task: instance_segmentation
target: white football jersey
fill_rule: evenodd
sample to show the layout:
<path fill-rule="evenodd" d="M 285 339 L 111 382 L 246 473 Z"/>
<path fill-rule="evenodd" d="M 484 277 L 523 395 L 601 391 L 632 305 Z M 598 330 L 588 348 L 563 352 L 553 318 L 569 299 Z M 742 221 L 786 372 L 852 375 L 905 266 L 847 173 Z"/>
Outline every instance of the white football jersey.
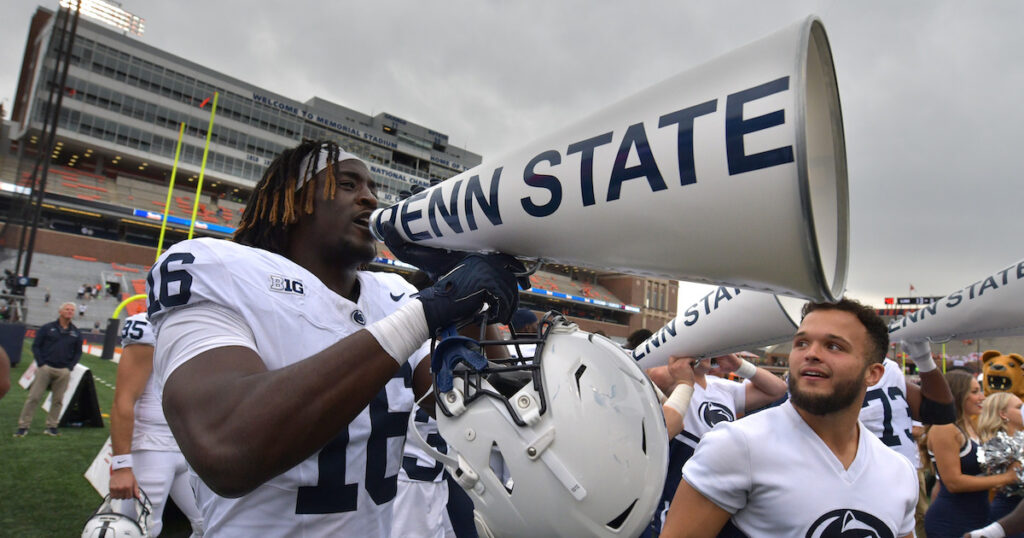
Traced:
<path fill-rule="evenodd" d="M 360 295 L 357 304 L 336 294 L 309 271 L 281 255 L 223 240 L 205 238 L 182 242 L 167 251 L 154 266 L 147 281 L 149 315 L 158 332 L 168 318 L 188 315 L 188 306 L 212 303 L 236 313 L 251 329 L 256 349 L 270 371 L 299 362 L 395 311 L 417 290 L 397 274 L 359 272 Z M 238 499 L 218 497 L 198 479 L 194 480 L 198 503 L 204 515 L 207 536 L 388 536 L 409 414 L 413 408 L 412 371 L 430 349 L 426 342 L 351 423 L 317 453 Z M 162 384 L 176 367 L 193 357 L 164 357 L 161 351 L 174 347 L 160 339 L 155 368 Z"/>
<path fill-rule="evenodd" d="M 846 470 L 829 448 L 802 419 L 789 401 L 781 405 L 715 428 L 706 435 L 683 469 L 683 479 L 716 505 L 732 514 L 731 524 L 747 536 L 797 537 L 852 536 L 891 537 L 913 533 L 918 489 L 916 472 L 905 458 L 885 446 L 861 424 L 856 457 Z"/>
<path fill-rule="evenodd" d="M 692 448 L 696 448 L 702 437 L 719 423 L 735 421 L 745 408 L 745 383 L 739 383 L 710 375 L 705 375 L 706 388 L 701 387 L 698 383 L 694 383 L 694 390 L 684 418 L 684 430 L 675 438 Z"/>
<path fill-rule="evenodd" d="M 135 419 L 131 447 L 132 451 L 145 450 L 173 451 L 178 452 L 179 448 L 168 426 L 162 410 L 160 393 L 155 376 L 151 374 L 134 408 Z M 121 333 L 121 348 L 131 345 L 142 345 L 155 346 L 155 333 L 144 312 L 129 317 L 124 322 Z"/>
<path fill-rule="evenodd" d="M 912 419 L 905 393 L 906 389 L 905 377 L 899 365 L 887 357 L 884 361 L 885 372 L 879 382 L 868 388 L 860 414 L 860 422 L 886 445 L 903 455 L 917 468 L 921 465 L 919 452 L 912 434 Z"/>

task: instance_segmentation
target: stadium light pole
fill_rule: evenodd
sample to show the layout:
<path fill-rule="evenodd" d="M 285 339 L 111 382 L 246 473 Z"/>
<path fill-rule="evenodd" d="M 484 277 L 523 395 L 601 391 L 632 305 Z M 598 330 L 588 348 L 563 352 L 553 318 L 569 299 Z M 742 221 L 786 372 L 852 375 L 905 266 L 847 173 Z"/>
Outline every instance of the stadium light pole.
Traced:
<path fill-rule="evenodd" d="M 59 84 L 51 88 L 51 94 L 56 91 L 56 101 L 52 108 L 49 125 L 44 126 L 44 130 L 49 129 L 47 138 L 43 145 L 47 153 L 38 155 L 42 162 L 42 171 L 39 178 L 38 185 L 32 185 L 38 191 L 33 193 L 36 200 L 28 245 L 25 251 L 25 257 L 22 275 L 28 277 L 30 270 L 39 220 L 41 216 L 43 194 L 46 187 L 50 159 L 49 155 L 52 150 L 56 137 L 57 126 L 70 64 L 79 18 L 79 10 L 76 3 L 70 32 L 67 36 L 66 48 L 59 48 L 56 59 L 55 70 L 55 79 L 57 70 L 61 70 Z M 66 17 L 70 15 L 73 7 L 69 6 Z M 62 30 L 61 42 L 63 46 L 65 36 Z M 61 59 L 64 63 L 62 70 Z"/>

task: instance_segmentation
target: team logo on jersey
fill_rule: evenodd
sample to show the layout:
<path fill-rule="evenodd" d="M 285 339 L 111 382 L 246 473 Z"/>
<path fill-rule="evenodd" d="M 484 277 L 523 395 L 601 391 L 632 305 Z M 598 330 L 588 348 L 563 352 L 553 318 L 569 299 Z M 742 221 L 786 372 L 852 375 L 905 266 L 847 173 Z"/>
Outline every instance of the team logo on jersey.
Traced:
<path fill-rule="evenodd" d="M 868 513 L 852 509 L 837 509 L 824 514 L 813 523 L 806 534 L 806 538 L 895 538 L 893 531 L 878 518 Z"/>
<path fill-rule="evenodd" d="M 397 295 L 391 292 L 390 296 L 393 301 L 397 302 L 403 298 L 405 294 L 406 293 L 402 293 Z"/>
<path fill-rule="evenodd" d="M 706 401 L 701 403 L 698 409 L 698 415 L 708 427 L 713 427 L 720 422 L 731 422 L 735 420 L 735 416 L 732 410 L 725 406 L 716 402 Z"/>
<path fill-rule="evenodd" d="M 304 294 L 304 289 L 301 281 L 284 277 L 279 275 L 270 275 L 270 289 L 273 291 L 285 293 L 293 293 L 301 295 Z"/>
<path fill-rule="evenodd" d="M 352 321 L 360 325 L 366 325 L 366 320 L 364 314 L 358 309 L 353 311 L 351 315 Z"/>

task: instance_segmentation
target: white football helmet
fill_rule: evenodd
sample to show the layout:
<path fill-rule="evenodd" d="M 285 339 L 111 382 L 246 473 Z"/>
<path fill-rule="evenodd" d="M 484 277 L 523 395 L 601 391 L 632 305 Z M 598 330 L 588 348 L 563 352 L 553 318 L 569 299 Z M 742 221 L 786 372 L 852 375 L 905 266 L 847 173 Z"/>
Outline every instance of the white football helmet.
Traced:
<path fill-rule="evenodd" d="M 461 343 L 462 347 L 475 353 L 490 345 L 537 344 L 535 357 L 493 360 L 481 371 L 456 366 L 452 391 L 442 393 L 435 389 L 438 429 L 451 448 L 449 455 L 435 454 L 474 500 L 478 528 L 483 536 L 593 536 L 610 537 L 637 536 L 648 525 L 660 497 L 667 470 L 668 438 L 661 407 L 652 384 L 633 359 L 611 340 L 582 331 L 554 311 L 545 316 L 535 336 L 503 341 Z M 446 353 L 442 341 L 434 353 Z"/>
<path fill-rule="evenodd" d="M 140 487 L 140 498 L 130 499 L 112 499 L 108 493 L 97 510 L 87 522 L 82 533 L 82 538 L 139 538 L 148 536 L 150 514 L 152 513 L 152 505 L 144 491 Z"/>

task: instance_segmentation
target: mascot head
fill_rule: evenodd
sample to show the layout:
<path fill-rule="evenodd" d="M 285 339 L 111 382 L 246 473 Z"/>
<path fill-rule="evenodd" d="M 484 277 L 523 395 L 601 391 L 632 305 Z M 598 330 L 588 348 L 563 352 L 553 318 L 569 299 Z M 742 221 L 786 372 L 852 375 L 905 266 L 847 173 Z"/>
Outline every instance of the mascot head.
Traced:
<path fill-rule="evenodd" d="M 1004 354 L 995 350 L 986 350 L 982 356 L 982 368 L 985 394 L 989 395 L 995 392 L 1010 392 L 1024 399 L 1024 371 L 1022 367 L 1024 363 L 1024 357 L 1016 353 Z"/>

